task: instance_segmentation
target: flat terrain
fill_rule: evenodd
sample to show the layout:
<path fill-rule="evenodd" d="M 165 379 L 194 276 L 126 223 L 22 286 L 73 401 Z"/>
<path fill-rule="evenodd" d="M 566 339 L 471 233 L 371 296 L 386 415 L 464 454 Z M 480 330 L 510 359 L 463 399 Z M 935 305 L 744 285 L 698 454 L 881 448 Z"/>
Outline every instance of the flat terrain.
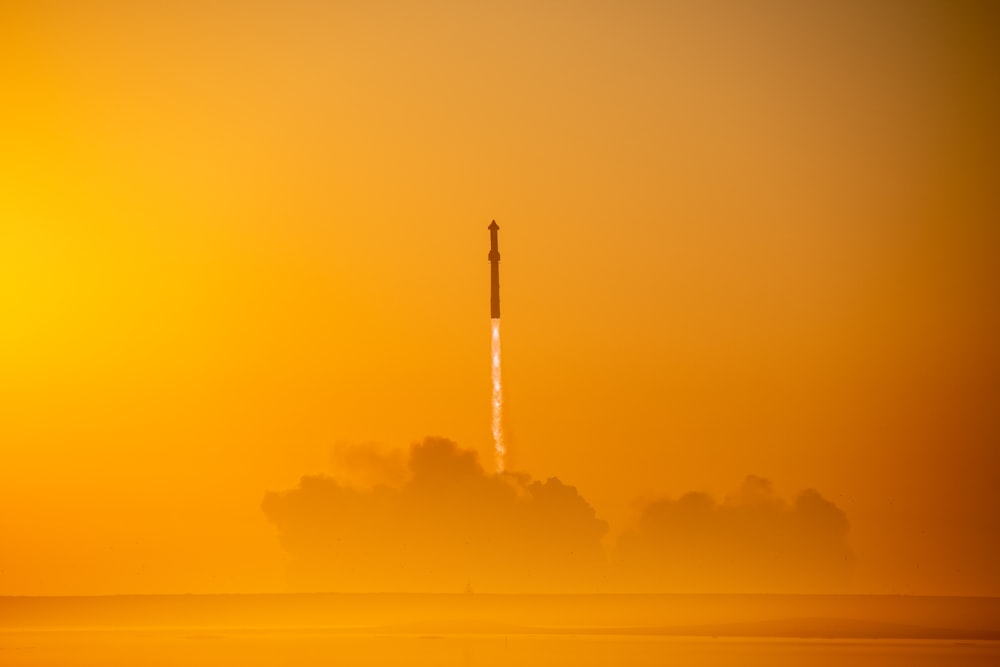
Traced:
<path fill-rule="evenodd" d="M 0 663 L 7 667 L 190 667 L 231 665 L 243 667 L 288 666 L 302 667 L 344 665 L 401 667 L 430 665 L 481 666 L 501 665 L 607 667 L 694 665 L 725 667 L 761 666 L 860 667 L 912 667 L 946 665 L 950 667 L 985 667 L 1000 664 L 1000 641 L 760 639 L 569 635 L 395 635 L 330 633 L 318 630 L 122 630 L 45 630 L 0 632 Z"/>
<path fill-rule="evenodd" d="M 1000 598 L 875 596 L 679 595 L 504 595 L 482 594 L 429 595 L 411 594 L 282 594 L 276 595 L 213 595 L 65 597 L 0 597 L 0 630 L 166 628 L 321 629 L 328 633 L 372 633 L 398 635 L 563 635 L 675 637 L 768 637 L 776 638 L 1000 640 Z"/>
<path fill-rule="evenodd" d="M 574 665 L 582 667 L 681 664 L 715 666 L 792 665 L 882 667 L 949 664 L 961 667 L 1000 664 L 1000 599 L 989 598 L 845 596 L 496 595 L 309 595 L 223 595 L 0 598 L 0 663 L 7 667 L 126 667 L 312 665 Z"/>

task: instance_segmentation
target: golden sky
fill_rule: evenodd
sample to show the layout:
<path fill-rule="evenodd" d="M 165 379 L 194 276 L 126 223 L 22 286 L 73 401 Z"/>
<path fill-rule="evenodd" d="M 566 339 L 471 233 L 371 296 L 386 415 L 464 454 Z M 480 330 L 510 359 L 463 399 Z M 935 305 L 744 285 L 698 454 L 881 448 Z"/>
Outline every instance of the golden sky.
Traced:
<path fill-rule="evenodd" d="M 497 2 L 294 2 L 4 3 L 0 15 L 0 594 L 284 591 L 289 557 L 262 502 L 316 474 L 364 487 L 342 453 L 375 449 L 405 472 L 408 447 L 430 435 L 447 437 L 491 465 L 487 224 L 500 223 L 506 425 L 512 468 L 574 487 L 608 529 L 599 537 L 613 555 L 683 497 L 719 500 L 720 516 L 758 482 L 790 509 L 808 488 L 845 515 L 853 567 L 845 592 L 1000 595 L 1000 193 L 1000 14 L 992 3 L 902 2 Z M 508 494 L 532 494 L 523 480 Z"/>

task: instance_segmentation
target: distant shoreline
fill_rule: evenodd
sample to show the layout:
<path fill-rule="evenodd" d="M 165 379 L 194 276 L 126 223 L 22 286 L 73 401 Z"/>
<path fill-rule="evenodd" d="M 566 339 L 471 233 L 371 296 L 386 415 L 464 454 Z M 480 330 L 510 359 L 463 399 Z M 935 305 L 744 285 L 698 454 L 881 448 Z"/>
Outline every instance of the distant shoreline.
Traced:
<path fill-rule="evenodd" d="M 135 630 L 157 628 L 301 629 L 326 632 L 397 635 L 571 635 L 852 639 L 927 639 L 1000 641 L 1000 597 L 975 597 L 875 595 L 561 594 L 272 593 L 262 594 L 109 595 L 105 596 L 0 596 L 0 631 L 91 629 Z"/>

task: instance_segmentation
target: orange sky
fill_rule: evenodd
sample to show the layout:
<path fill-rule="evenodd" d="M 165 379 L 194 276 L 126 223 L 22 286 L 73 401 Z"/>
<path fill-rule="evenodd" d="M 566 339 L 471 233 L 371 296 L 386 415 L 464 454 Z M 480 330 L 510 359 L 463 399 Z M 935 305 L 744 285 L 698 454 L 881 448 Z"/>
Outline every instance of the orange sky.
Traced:
<path fill-rule="evenodd" d="M 846 513 L 856 565 L 851 592 L 1000 595 L 1000 384 L 1000 129 L 1000 14 L 987 3 L 676 3 L 139 3 L 36 3 L 0 11 L 0 595 L 283 590 L 286 558 L 260 506 L 266 492 L 293 488 L 304 473 L 338 474 L 336 447 L 373 442 L 398 451 L 428 435 L 447 436 L 491 463 L 487 223 L 500 223 L 505 397 L 513 468 L 574 485 L 609 526 L 608 541 L 631 529 L 644 502 L 700 490 L 723 498 L 751 474 L 769 478 L 782 498 L 813 487 Z"/>

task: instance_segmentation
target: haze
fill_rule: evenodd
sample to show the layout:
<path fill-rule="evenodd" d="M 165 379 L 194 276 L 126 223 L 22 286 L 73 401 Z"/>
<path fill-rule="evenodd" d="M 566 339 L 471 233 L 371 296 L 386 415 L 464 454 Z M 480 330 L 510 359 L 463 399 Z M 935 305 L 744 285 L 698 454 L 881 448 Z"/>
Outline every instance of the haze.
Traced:
<path fill-rule="evenodd" d="M 998 11 L 991 3 L 528 3 L 36 3 L 0 8 L 0 595 L 226 592 L 344 589 L 343 578 L 301 578 L 301 560 L 267 502 L 319 478 L 366 500 L 381 487 L 398 504 L 415 478 L 410 447 L 437 435 L 478 456 L 469 478 L 495 489 L 491 468 L 487 228 L 493 218 L 502 226 L 505 414 L 510 471 L 523 471 L 572 506 L 592 557 L 609 566 L 660 517 L 678 517 L 693 503 L 727 526 L 734 516 L 766 516 L 779 540 L 786 522 L 805 515 L 839 560 L 808 560 L 799 579 L 768 578 L 748 565 L 727 580 L 695 575 L 691 585 L 740 590 L 1000 596 L 1000 453 L 1000 264 Z M 677 582 L 610 579 L 557 581 L 559 590 L 673 590 Z M 466 573 L 446 580 L 402 578 L 396 590 L 463 589 Z M 514 477 L 495 502 L 522 502 L 531 481 Z M 487 584 L 496 590 L 526 588 L 501 576 Z M 744 542 L 720 528 L 718 545 Z M 699 562 L 697 544 L 677 561 Z"/>

